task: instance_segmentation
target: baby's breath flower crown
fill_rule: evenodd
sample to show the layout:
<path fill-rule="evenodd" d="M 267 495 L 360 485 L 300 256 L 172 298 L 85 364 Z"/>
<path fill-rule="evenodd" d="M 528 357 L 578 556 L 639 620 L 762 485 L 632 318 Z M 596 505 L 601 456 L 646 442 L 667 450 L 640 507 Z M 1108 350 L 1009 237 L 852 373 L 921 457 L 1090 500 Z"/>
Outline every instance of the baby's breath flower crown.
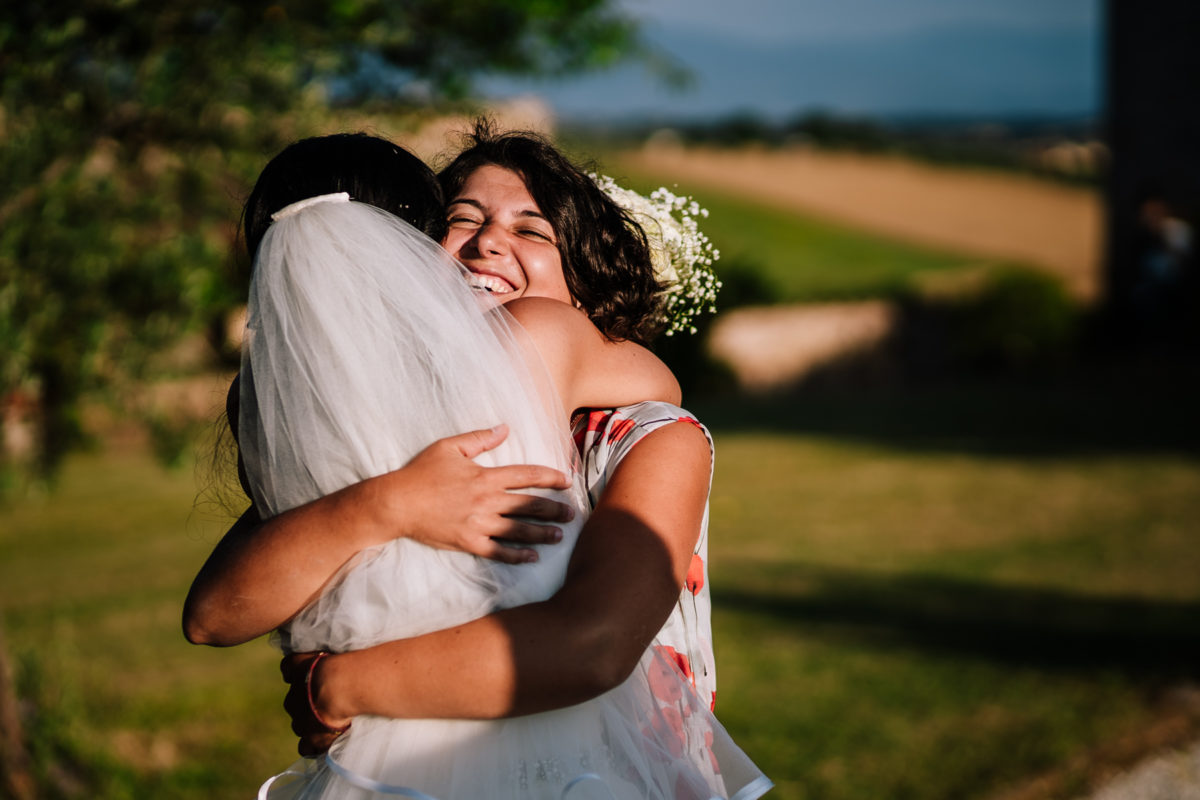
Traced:
<path fill-rule="evenodd" d="M 641 225 L 647 236 L 655 275 L 666 287 L 663 319 L 668 337 L 679 331 L 697 332 L 692 320 L 703 311 L 716 312 L 715 299 L 721 284 L 714 273 L 713 264 L 719 257 L 719 252 L 699 229 L 697 218 L 709 216 L 691 197 L 676 195 L 662 186 L 647 197 L 622 187 L 608 176 L 591 174 L 592 179 L 619 206 Z"/>

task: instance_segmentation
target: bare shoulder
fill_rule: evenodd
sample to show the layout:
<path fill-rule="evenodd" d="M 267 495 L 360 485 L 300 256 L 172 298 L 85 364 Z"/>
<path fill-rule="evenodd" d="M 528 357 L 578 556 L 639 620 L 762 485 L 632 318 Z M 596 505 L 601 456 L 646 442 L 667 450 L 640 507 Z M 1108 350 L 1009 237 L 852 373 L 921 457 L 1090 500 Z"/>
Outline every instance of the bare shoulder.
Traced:
<path fill-rule="evenodd" d="M 599 337 L 599 332 L 582 311 L 561 301 L 540 297 L 521 297 L 505 305 L 505 309 L 512 315 L 515 320 L 528 330 L 533 331 L 553 330 L 558 332 L 579 333 L 589 333 Z"/>
<path fill-rule="evenodd" d="M 701 529 L 710 487 L 712 460 L 708 438 L 700 427 L 688 420 L 680 420 L 655 429 L 639 440 L 620 461 L 607 484 L 594 512 L 602 521 L 614 512 L 622 519 L 635 519 L 655 533 L 658 541 L 666 544 L 670 551 L 677 585 L 681 585 Z"/>
<path fill-rule="evenodd" d="M 632 496 L 641 496 L 643 492 L 658 493 L 680 500 L 689 494 L 701 501 L 706 498 L 710 482 L 713 454 L 711 443 L 704 430 L 693 419 L 685 417 L 651 431 L 637 441 L 623 457 L 613 473 L 601 501 L 611 493 L 615 498 L 628 493 Z"/>
<path fill-rule="evenodd" d="M 601 347 L 605 341 L 603 336 L 583 312 L 561 301 L 539 297 L 523 297 L 506 304 L 505 309 L 530 337 L 543 360 L 559 380 L 560 389 L 565 388 L 562 379 L 573 372 L 578 360 Z"/>
<path fill-rule="evenodd" d="M 653 464 L 672 463 L 676 469 L 707 477 L 713 458 L 712 446 L 709 438 L 699 423 L 691 417 L 682 417 L 674 422 L 661 426 L 645 435 L 629 452 L 618 467 L 618 471 L 628 462 Z"/>
<path fill-rule="evenodd" d="M 651 399 L 677 403 L 680 399 L 679 384 L 667 366 L 646 348 L 632 341 L 608 339 L 592 322 L 585 313 L 564 302 L 538 297 L 522 297 L 507 304 L 506 309 L 529 336 L 555 382 L 567 411 L 584 407 L 610 407 L 631 404 Z"/>

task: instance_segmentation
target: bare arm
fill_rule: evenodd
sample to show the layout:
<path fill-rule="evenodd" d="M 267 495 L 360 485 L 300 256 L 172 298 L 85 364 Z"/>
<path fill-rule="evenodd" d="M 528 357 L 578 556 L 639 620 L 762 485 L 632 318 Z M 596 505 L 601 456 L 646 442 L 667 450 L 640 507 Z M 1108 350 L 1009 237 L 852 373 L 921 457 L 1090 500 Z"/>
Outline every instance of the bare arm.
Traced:
<path fill-rule="evenodd" d="M 700 529 L 710 473 L 710 449 L 705 435 L 691 423 L 674 423 L 648 434 L 622 460 L 580 537 L 563 588 L 550 600 L 511 609 L 450 629 L 323 659 L 312 681 L 317 709 L 334 726 L 366 712 L 390 717 L 491 718 L 520 715 L 582 702 L 620 683 L 629 674 L 676 604 Z M 293 684 L 286 704 L 305 751 L 327 747 L 329 738 L 309 714 L 303 685 L 310 657 L 294 657 L 284 662 L 285 679 Z"/>
<path fill-rule="evenodd" d="M 507 492 L 515 488 L 564 488 L 569 482 L 559 471 L 539 466 L 481 467 L 470 459 L 502 441 L 508 432 L 502 427 L 438 440 L 402 469 L 373 478 L 279 515 L 260 525 L 253 507 L 226 533 L 195 578 L 184 606 L 183 625 L 186 638 L 194 643 L 224 646 L 242 643 L 279 627 L 310 603 L 347 560 L 361 550 L 405 535 L 435 547 L 455 549 L 510 562 L 530 560 L 532 549 L 501 545 L 494 537 L 525 543 L 554 542 L 561 535 L 558 529 L 511 519 L 510 514 L 557 522 L 570 517 L 569 507 L 545 498 Z"/>

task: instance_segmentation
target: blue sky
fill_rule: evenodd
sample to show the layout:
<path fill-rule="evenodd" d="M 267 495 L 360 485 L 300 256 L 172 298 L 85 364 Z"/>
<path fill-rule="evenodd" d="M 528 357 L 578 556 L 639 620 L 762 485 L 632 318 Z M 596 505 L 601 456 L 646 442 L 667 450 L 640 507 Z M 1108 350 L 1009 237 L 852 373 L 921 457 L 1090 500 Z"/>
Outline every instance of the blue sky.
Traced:
<path fill-rule="evenodd" d="M 1096 114 L 1100 104 L 1102 61 L 1102 0 L 619 0 L 619 5 L 643 24 L 644 37 L 688 68 L 696 78 L 690 90 L 679 92 L 657 83 L 638 66 L 626 66 L 595 75 L 560 81 L 485 80 L 481 86 L 491 95 L 539 94 L 563 116 L 611 119 L 632 116 L 709 116 L 747 110 L 778 119 L 815 108 L 858 114 L 929 113 L 983 115 L 1025 113 L 1075 115 Z"/>
<path fill-rule="evenodd" d="M 828 38 L 872 38 L 925 31 L 940 26 L 977 25 L 1029 30 L 1090 28 L 1099 23 L 1099 0 L 621 0 L 617 5 L 631 15 L 655 26 L 683 25 L 753 41 L 816 41 Z"/>

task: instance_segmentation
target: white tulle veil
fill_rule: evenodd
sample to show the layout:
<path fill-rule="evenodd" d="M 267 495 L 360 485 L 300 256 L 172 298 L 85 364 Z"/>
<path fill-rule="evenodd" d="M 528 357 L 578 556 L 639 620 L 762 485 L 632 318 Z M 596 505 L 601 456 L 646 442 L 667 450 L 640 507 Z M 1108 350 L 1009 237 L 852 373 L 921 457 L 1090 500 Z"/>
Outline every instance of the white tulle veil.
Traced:
<path fill-rule="evenodd" d="M 565 425 L 544 373 L 530 368 L 530 348 L 505 312 L 467 284 L 464 268 L 421 232 L 382 209 L 330 195 L 290 206 L 269 228 L 258 250 L 250 288 L 246 342 L 243 351 L 239 437 L 255 503 L 267 517 L 362 480 L 400 467 L 435 439 L 505 422 L 512 432 L 504 446 L 480 459 L 489 463 L 542 463 L 569 470 Z"/>

